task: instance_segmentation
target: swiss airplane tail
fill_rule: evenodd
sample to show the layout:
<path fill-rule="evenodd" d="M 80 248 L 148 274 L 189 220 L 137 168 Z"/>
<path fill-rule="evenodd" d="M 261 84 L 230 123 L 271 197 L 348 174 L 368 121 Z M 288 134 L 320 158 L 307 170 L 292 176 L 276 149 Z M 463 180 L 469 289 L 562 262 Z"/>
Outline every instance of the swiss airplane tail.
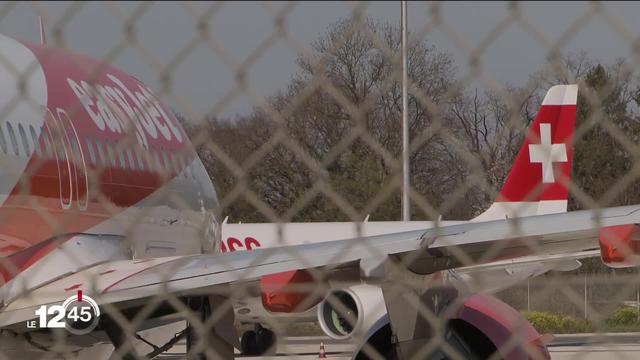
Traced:
<path fill-rule="evenodd" d="M 567 212 L 568 190 L 572 158 L 572 140 L 575 122 L 578 85 L 557 85 L 548 90 L 538 113 L 528 131 L 518 154 L 495 202 L 484 212 L 472 220 L 475 221 L 487 221 L 518 217 Z"/>

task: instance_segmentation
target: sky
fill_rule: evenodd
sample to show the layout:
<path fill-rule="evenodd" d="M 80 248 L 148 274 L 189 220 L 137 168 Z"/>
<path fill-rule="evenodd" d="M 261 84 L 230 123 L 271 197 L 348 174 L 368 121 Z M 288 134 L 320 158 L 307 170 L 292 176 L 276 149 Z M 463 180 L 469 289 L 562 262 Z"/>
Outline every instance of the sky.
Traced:
<path fill-rule="evenodd" d="M 192 118 L 198 118 L 207 113 L 229 118 L 249 113 L 258 100 L 285 88 L 296 71 L 295 60 L 299 53 L 337 21 L 351 16 L 355 7 L 361 9 L 364 15 L 377 20 L 400 23 L 400 1 L 363 3 L 345 2 L 310 2 L 292 3 L 226 2 L 220 3 L 198 2 L 187 5 L 175 2 L 142 3 L 138 2 L 106 3 L 38 2 L 0 3 L 0 33 L 34 42 L 39 42 L 38 16 L 43 15 L 49 46 L 60 46 L 55 29 L 60 29 L 66 48 L 103 60 L 122 44 L 127 45 L 110 58 L 111 64 L 137 77 L 157 92 L 161 88 L 162 68 L 180 59 L 170 72 L 171 93 L 160 93 L 161 98 L 174 108 Z M 575 29 L 561 48 L 565 51 L 585 51 L 587 55 L 604 63 L 630 56 L 632 42 L 640 31 L 640 2 L 608 2 L 600 4 L 602 14 L 589 16 L 593 4 L 585 2 L 525 2 L 518 5 L 520 14 L 548 44 L 558 41 L 568 29 Z M 468 51 L 479 46 L 495 28 L 510 16 L 510 4 L 502 2 L 447 2 L 439 5 L 443 26 L 437 26 L 426 34 L 425 39 L 439 50 L 449 53 L 456 62 L 459 78 L 469 74 Z M 480 57 L 482 74 L 500 84 L 522 85 L 531 73 L 544 67 L 548 52 L 540 40 L 519 23 L 510 23 L 483 50 Z M 432 25 L 432 3 L 408 2 L 408 23 L 410 32 L 414 34 Z M 250 95 L 238 89 L 235 69 L 243 63 L 248 63 L 247 81 L 251 90 Z M 205 17 L 209 36 L 218 52 L 199 39 L 198 30 L 199 18 Z M 291 42 L 279 35 L 274 14 L 281 13 Z M 127 38 L 127 22 L 131 25 L 136 41 L 134 46 Z M 474 82 L 475 86 L 482 87 L 482 82 Z"/>

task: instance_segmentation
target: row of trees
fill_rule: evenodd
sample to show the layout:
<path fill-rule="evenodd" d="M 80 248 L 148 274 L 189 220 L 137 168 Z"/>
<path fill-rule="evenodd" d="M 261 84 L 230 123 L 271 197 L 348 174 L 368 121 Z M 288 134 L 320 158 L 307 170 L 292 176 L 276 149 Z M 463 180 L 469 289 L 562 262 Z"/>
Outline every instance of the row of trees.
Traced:
<path fill-rule="evenodd" d="M 268 99 L 268 106 L 257 107 L 248 115 L 231 119 L 209 118 L 196 124 L 187 124 L 207 169 L 214 180 L 224 207 L 223 214 L 233 221 L 252 222 L 279 219 L 286 221 L 347 221 L 361 219 L 371 213 L 371 220 L 396 220 L 400 218 L 401 91 L 398 59 L 399 47 L 399 30 L 396 26 L 367 20 L 357 24 L 351 20 L 344 20 L 332 26 L 310 46 L 311 51 L 297 58 L 297 71 L 287 87 Z M 579 81 L 580 89 L 570 207 L 574 209 L 635 203 L 640 203 L 640 184 L 636 176 L 637 143 L 640 132 L 637 110 L 640 93 L 635 68 L 623 60 L 607 66 L 599 64 L 584 54 L 574 54 L 555 59 L 548 68 L 533 74 L 524 86 L 480 92 L 458 78 L 456 65 L 450 55 L 437 50 L 424 39 L 410 44 L 408 54 L 410 86 L 409 117 L 412 148 L 411 153 L 412 214 L 414 219 L 429 219 L 442 214 L 445 219 L 468 219 L 485 209 L 495 197 L 522 142 L 524 131 L 533 119 L 546 90 L 554 84 Z"/>

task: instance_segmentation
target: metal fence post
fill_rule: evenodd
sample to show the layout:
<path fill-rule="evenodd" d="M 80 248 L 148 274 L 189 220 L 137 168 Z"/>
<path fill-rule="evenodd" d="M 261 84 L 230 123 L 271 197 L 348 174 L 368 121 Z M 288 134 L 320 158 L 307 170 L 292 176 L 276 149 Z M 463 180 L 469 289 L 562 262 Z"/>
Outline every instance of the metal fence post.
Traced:
<path fill-rule="evenodd" d="M 587 274 L 585 274 L 584 281 L 584 318 L 586 319 L 588 318 L 587 303 L 588 303 L 587 298 L 588 295 L 587 290 Z"/>

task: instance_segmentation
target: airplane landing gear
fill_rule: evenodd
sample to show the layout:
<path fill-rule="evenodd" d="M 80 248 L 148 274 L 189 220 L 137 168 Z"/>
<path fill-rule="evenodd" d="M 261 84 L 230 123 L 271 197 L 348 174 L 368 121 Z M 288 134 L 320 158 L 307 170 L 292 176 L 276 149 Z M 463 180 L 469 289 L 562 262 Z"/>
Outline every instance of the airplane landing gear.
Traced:
<path fill-rule="evenodd" d="M 274 354 L 276 349 L 275 343 L 276 337 L 274 332 L 265 328 L 258 323 L 255 324 L 255 329 L 246 332 L 242 335 L 241 342 L 241 353 L 244 355 L 255 355 Z"/>
<path fill-rule="evenodd" d="M 226 313 L 217 315 L 216 324 L 206 333 L 199 333 L 196 326 L 188 323 L 187 332 L 187 341 L 188 359 L 234 359 L 234 347 L 239 347 L 237 334 L 234 325 L 234 318 L 233 309 L 229 306 L 228 299 L 222 296 L 216 295 L 209 295 L 207 296 L 197 297 L 190 299 L 190 307 L 195 311 L 199 321 L 204 324 L 213 313 L 213 309 L 219 309 L 222 307 L 230 307 Z M 204 342 L 204 346 L 200 343 Z"/>
<path fill-rule="evenodd" d="M 204 297 L 196 297 L 189 299 L 189 305 L 195 312 L 197 314 L 198 320 L 204 323 L 211 312 L 210 304 L 209 303 L 208 298 L 203 296 Z M 196 360 L 205 360 L 206 358 L 204 352 L 195 352 L 192 350 L 198 340 L 198 334 L 195 330 L 192 325 L 188 323 L 187 326 L 186 338 L 187 348 L 188 352 L 192 359 Z"/>
<path fill-rule="evenodd" d="M 103 321 L 104 328 L 107 335 L 114 347 L 114 351 L 111 358 L 125 360 L 134 360 L 140 358 L 136 351 L 130 337 L 117 322 L 106 316 Z"/>

